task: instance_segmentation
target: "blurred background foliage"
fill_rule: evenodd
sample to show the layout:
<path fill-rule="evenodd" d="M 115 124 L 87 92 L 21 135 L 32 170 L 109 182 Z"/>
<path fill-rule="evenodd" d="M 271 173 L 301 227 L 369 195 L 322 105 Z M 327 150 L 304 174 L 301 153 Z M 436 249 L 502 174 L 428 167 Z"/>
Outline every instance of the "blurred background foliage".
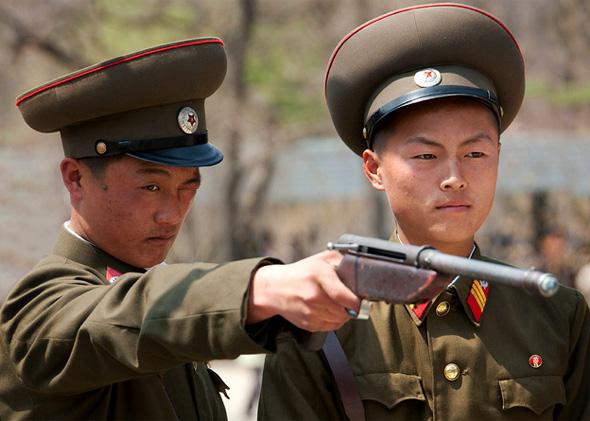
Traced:
<path fill-rule="evenodd" d="M 0 295 L 48 251 L 62 222 L 68 218 L 68 200 L 56 170 L 61 154 L 58 135 L 33 133 L 23 122 L 13 101 L 18 94 L 70 71 L 129 52 L 180 39 L 204 36 L 220 36 L 226 42 L 229 64 L 225 85 L 206 103 L 210 140 L 224 151 L 226 158 L 221 166 L 204 170 L 204 186 L 170 257 L 170 262 L 197 260 L 218 261 L 270 253 L 289 261 L 317 251 L 344 231 L 387 237 L 394 225 L 383 197 L 355 183 L 361 175 L 361 164 L 337 140 L 323 98 L 323 78 L 328 59 L 340 39 L 365 20 L 397 8 L 428 2 L 379 0 L 299 0 L 293 3 L 274 0 L 71 0 L 0 0 L 0 175 L 3 181 L 0 190 Z M 590 141 L 590 24 L 590 3 L 586 0 L 474 0 L 463 2 L 486 9 L 508 24 L 518 39 L 526 59 L 528 84 L 522 112 L 506 134 L 506 145 L 512 137 L 531 139 L 530 153 L 543 163 L 532 177 L 539 180 L 552 160 L 567 161 L 567 156 L 541 156 L 547 151 L 533 142 L 541 134 L 556 144 L 575 137 L 579 142 Z M 576 272 L 590 257 L 588 188 L 571 194 L 566 184 L 588 183 L 587 179 L 567 175 L 564 183 L 555 186 L 500 190 L 493 212 L 478 239 L 487 252 L 516 264 L 541 266 L 565 273 L 570 284 Z M 545 246 L 546 237 L 562 239 Z M 344 184 L 343 194 L 331 194 Z M 588 160 L 580 151 L 574 158 Z M 304 166 L 313 160 L 315 167 Z"/>

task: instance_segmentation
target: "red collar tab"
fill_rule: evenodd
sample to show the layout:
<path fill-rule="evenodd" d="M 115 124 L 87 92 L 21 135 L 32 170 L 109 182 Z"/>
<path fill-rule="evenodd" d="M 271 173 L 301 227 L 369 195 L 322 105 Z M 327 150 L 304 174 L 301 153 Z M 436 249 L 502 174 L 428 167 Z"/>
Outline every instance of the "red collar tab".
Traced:
<path fill-rule="evenodd" d="M 431 303 L 430 301 L 427 301 L 422 303 L 418 304 L 411 305 L 411 308 L 415 315 L 421 320 L 427 311 Z"/>
<path fill-rule="evenodd" d="M 122 273 L 111 267 L 107 267 L 106 270 L 106 280 L 111 284 L 115 283 L 122 274 Z"/>

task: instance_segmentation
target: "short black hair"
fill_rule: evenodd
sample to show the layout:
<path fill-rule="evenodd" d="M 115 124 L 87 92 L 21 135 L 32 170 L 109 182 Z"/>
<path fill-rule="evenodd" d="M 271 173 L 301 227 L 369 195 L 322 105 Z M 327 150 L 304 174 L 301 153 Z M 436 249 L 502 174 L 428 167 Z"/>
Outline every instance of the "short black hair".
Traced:
<path fill-rule="evenodd" d="M 95 178 L 100 179 L 103 177 L 107 167 L 116 160 L 120 158 L 120 156 L 113 156 L 109 157 L 92 157 L 82 158 L 78 160 L 88 167 L 92 174 Z"/>

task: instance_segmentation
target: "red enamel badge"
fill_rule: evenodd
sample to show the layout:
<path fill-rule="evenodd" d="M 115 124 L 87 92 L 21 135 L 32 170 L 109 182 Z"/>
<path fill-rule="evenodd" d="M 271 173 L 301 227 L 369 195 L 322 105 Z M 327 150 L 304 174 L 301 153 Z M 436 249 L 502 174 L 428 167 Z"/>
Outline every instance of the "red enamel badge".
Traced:
<path fill-rule="evenodd" d="M 542 357 L 541 356 L 537 354 L 534 354 L 529 357 L 529 365 L 534 368 L 540 368 L 543 363 Z"/>

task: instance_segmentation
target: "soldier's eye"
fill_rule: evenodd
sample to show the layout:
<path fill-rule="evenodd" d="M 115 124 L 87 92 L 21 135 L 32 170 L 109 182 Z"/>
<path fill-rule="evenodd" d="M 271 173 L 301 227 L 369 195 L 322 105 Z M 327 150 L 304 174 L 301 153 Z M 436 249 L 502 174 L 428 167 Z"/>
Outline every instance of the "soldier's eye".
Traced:
<path fill-rule="evenodd" d="M 414 157 L 414 158 L 418 159 L 429 160 L 436 159 L 436 157 L 435 155 L 430 153 L 425 153 L 427 154 L 421 154 Z"/>
<path fill-rule="evenodd" d="M 153 192 L 159 191 L 160 189 L 160 187 L 152 184 L 153 185 L 148 185 L 143 187 L 143 189 Z"/>
<path fill-rule="evenodd" d="M 485 154 L 482 152 L 472 152 L 467 154 L 467 156 L 471 158 L 480 158 L 484 156 Z"/>

